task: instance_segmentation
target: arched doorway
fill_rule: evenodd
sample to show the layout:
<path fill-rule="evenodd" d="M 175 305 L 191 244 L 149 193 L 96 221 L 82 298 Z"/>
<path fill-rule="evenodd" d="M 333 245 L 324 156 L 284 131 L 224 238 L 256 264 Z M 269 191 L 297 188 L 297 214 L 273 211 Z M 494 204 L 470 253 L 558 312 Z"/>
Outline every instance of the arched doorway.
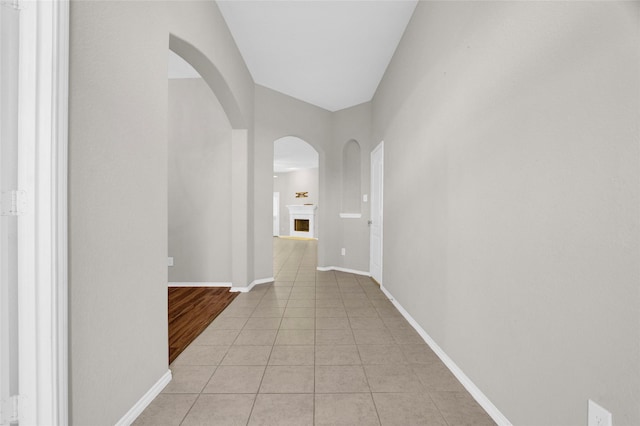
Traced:
<path fill-rule="evenodd" d="M 300 138 L 292 136 L 287 136 L 274 141 L 274 161 L 273 176 L 274 200 L 278 199 L 279 205 L 274 207 L 274 231 L 277 226 L 279 236 L 290 237 L 304 237 L 317 239 L 318 233 L 317 209 L 319 202 L 319 154 L 310 144 Z"/>
<path fill-rule="evenodd" d="M 174 284 L 207 283 L 211 286 L 231 283 L 231 188 L 227 183 L 231 181 L 232 127 L 219 100 L 199 73 L 179 55 L 169 49 L 168 92 L 168 225 L 168 244 L 170 260 L 169 282 Z"/>
<path fill-rule="evenodd" d="M 223 110 L 231 126 L 232 149 L 230 165 L 232 169 L 233 179 L 227 182 L 230 186 L 232 195 L 230 203 L 230 209 L 233 220 L 230 228 L 232 237 L 231 246 L 232 259 L 231 266 L 231 281 L 233 291 L 248 291 L 252 273 L 250 274 L 253 245 L 253 234 L 246 231 L 252 228 L 248 202 L 250 185 L 249 176 L 249 168 L 251 153 L 247 119 L 243 114 L 237 99 L 224 77 L 210 59 L 194 46 L 185 40 L 170 33 L 169 40 L 169 49 L 176 53 L 191 65 L 200 75 L 215 95 Z"/>
<path fill-rule="evenodd" d="M 234 131 L 228 111 L 214 88 L 195 67 L 178 52 L 169 49 L 167 126 L 168 132 L 168 235 L 169 273 L 168 305 L 169 363 L 173 362 L 178 356 L 234 298 L 238 293 L 229 293 L 234 277 L 232 254 L 234 244 L 232 186 L 234 167 L 233 155 Z M 197 59 L 197 51 L 186 49 L 187 56 Z"/>

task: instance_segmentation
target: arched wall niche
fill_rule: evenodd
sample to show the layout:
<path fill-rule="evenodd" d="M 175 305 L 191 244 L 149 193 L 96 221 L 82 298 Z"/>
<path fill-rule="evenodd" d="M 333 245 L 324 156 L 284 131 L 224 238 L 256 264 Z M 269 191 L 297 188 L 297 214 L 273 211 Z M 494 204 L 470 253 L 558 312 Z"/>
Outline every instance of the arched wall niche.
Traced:
<path fill-rule="evenodd" d="M 361 214 L 361 204 L 360 200 L 361 192 L 361 152 L 359 143 L 356 140 L 352 139 L 345 143 L 342 152 L 342 193 L 341 214 Z"/>

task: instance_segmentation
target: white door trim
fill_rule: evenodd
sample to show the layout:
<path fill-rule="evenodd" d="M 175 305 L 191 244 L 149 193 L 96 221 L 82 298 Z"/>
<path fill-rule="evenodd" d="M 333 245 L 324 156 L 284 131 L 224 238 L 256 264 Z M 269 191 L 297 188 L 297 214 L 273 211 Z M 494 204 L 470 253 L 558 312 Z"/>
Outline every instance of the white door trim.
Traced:
<path fill-rule="evenodd" d="M 280 236 L 280 193 L 274 190 L 273 195 L 273 236 L 278 237 Z"/>
<path fill-rule="evenodd" d="M 18 141 L 18 189 L 26 191 L 28 202 L 26 214 L 18 217 L 19 329 L 19 358 L 20 424 L 39 424 L 62 425 L 68 424 L 68 386 L 67 227 L 68 71 L 69 57 L 69 2 L 63 0 L 41 1 L 20 0 L 17 5 L 20 9 Z"/>
<path fill-rule="evenodd" d="M 58 425 L 69 425 L 69 417 L 68 381 L 69 375 L 68 338 L 69 325 L 68 316 L 68 133 L 69 63 L 70 58 L 69 51 L 70 4 L 68 0 L 56 2 L 52 39 L 55 35 L 54 50 L 55 71 L 54 84 L 56 85 L 55 110 L 54 114 L 56 127 L 54 138 L 54 157 L 56 184 L 53 189 L 55 205 L 55 222 L 53 223 L 55 236 L 54 259 L 56 267 L 56 302 L 57 308 L 56 317 L 51 319 L 56 325 L 54 341 L 56 346 L 57 363 L 54 367 L 57 371 L 57 385 L 55 391 L 54 403 L 57 408 L 56 418 Z"/>
<path fill-rule="evenodd" d="M 371 275 L 379 284 L 383 284 L 382 280 L 383 276 L 383 216 L 382 209 L 383 205 L 384 173 L 384 141 L 381 141 L 379 145 L 372 150 L 371 155 L 371 165 L 370 169 L 371 179 L 371 186 L 370 190 L 371 194 L 371 210 L 369 223 L 370 227 L 370 271 Z M 373 226 L 379 227 L 380 231 L 380 248 L 377 252 L 380 258 L 378 263 L 379 265 L 379 273 L 374 267 L 374 256 L 376 252 L 374 249 Z M 380 156 L 380 161 L 382 165 L 380 180 L 380 193 L 376 194 L 374 182 L 376 171 L 374 165 L 374 157 L 379 154 Z M 377 204 L 377 200 L 376 196 L 380 198 L 380 206 L 379 219 L 377 224 L 374 214 L 374 210 Z"/>

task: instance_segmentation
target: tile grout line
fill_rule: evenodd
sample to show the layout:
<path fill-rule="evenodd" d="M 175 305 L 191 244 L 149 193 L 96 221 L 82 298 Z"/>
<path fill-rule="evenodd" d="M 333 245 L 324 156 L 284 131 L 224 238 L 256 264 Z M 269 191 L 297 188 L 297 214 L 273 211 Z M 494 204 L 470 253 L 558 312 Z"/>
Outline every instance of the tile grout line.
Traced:
<path fill-rule="evenodd" d="M 314 380 L 313 387 L 313 397 L 312 424 L 315 426 L 316 420 L 316 358 L 317 336 L 316 322 L 317 320 L 317 309 L 314 298 L 314 325 L 313 332 L 314 336 L 313 355 L 313 376 Z M 314 297 L 316 296 L 315 291 L 317 282 L 317 278 L 318 277 L 314 276 Z"/>
<path fill-rule="evenodd" d="M 194 399 L 194 401 L 189 408 L 183 417 L 179 424 L 179 426 L 181 426 L 184 422 L 187 417 L 199 399 L 201 394 L 202 393 L 196 395 L 198 396 Z"/>
<path fill-rule="evenodd" d="M 264 375 L 266 374 L 266 366 L 268 365 L 271 355 L 273 348 L 273 344 L 272 347 L 268 357 L 266 363 L 261 379 L 255 394 L 251 408 L 251 409 L 247 418 L 246 425 L 248 426 L 249 423 L 251 419 L 255 405 L 257 401 L 257 397 L 259 394 L 260 388 L 264 379 Z M 260 298 L 260 302 L 263 300 L 265 295 L 263 294 Z"/>
<path fill-rule="evenodd" d="M 377 393 L 383 394 L 388 393 L 399 393 L 397 392 L 373 392 L 363 361 L 361 347 L 356 340 L 355 336 L 357 331 L 370 330 L 382 330 L 391 337 L 391 341 L 386 343 L 381 343 L 384 336 L 375 337 L 374 333 L 369 336 L 365 333 L 360 336 L 364 341 L 363 345 L 379 345 L 392 346 L 400 350 L 400 359 L 402 359 L 414 377 L 418 377 L 422 391 L 418 392 L 408 392 L 413 393 L 427 394 L 428 399 L 435 408 L 442 421 L 447 425 L 451 424 L 442 413 L 440 405 L 436 404 L 433 394 L 425 388 L 415 371 L 411 368 L 412 364 L 402 346 L 413 344 L 411 337 L 402 331 L 392 315 L 388 310 L 387 306 L 374 302 L 380 298 L 374 293 L 374 289 L 363 283 L 356 277 L 355 282 L 358 289 L 359 297 L 350 297 L 357 293 L 352 291 L 357 287 L 352 286 L 353 281 L 342 275 L 338 276 L 332 274 L 335 280 L 324 281 L 321 283 L 327 284 L 330 294 L 335 285 L 337 288 L 337 295 L 324 299 L 329 300 L 334 299 L 340 302 L 345 312 L 346 324 L 349 328 L 351 337 L 359 359 L 359 365 L 363 373 L 366 384 L 369 389 L 368 393 L 371 399 L 379 424 L 382 424 L 380 409 L 384 411 L 384 407 L 389 403 L 384 397 L 381 401 L 381 406 L 377 403 L 373 395 Z M 318 347 L 318 320 L 317 313 L 319 273 L 316 272 L 312 279 L 308 279 L 311 275 L 308 270 L 310 268 L 306 263 L 311 251 L 305 246 L 302 256 L 293 256 L 294 250 L 287 251 L 287 259 L 298 262 L 295 274 L 291 282 L 287 282 L 281 281 L 290 289 L 284 300 L 283 309 L 279 316 L 279 320 L 274 339 L 271 345 L 265 366 L 257 390 L 254 395 L 254 399 L 248 414 L 247 421 L 247 425 L 250 423 L 264 379 L 266 375 L 266 371 L 273 356 L 275 349 L 277 337 L 284 324 L 286 312 L 288 308 L 304 308 L 305 310 L 310 308 L 314 310 L 314 317 L 308 317 L 313 319 L 313 349 L 312 353 L 313 375 L 312 408 L 312 424 L 316 425 L 316 396 L 319 395 L 316 391 L 317 377 L 316 378 L 317 362 L 316 351 Z M 251 312 L 228 348 L 227 351 L 236 343 L 250 320 L 257 309 L 271 309 L 274 307 L 279 310 L 281 308 L 279 304 L 281 299 L 270 297 L 266 298 L 268 293 L 275 297 L 275 292 L 268 291 L 278 287 L 273 286 L 257 298 L 258 302 L 253 307 Z M 190 414 L 195 410 L 196 405 L 203 394 L 203 391 L 212 379 L 226 354 L 225 353 L 211 375 L 208 381 L 200 391 L 179 424 L 182 425 Z M 308 323 L 305 317 L 301 317 L 293 316 L 291 325 L 295 327 L 302 325 L 307 328 L 293 328 L 292 330 L 303 330 L 308 328 Z M 307 300 L 307 296 L 312 296 L 314 301 L 312 306 L 290 306 L 291 300 Z M 296 285 L 296 283 L 313 281 L 314 294 L 305 295 L 304 293 L 313 293 L 305 289 L 313 288 L 308 285 Z M 368 317 L 369 313 L 358 309 L 371 308 L 372 306 L 375 311 L 375 317 Z M 375 324 L 375 328 L 369 328 L 368 323 L 373 318 L 380 321 L 380 324 Z M 349 299 L 353 299 L 354 306 L 345 306 L 345 296 Z M 356 299 L 362 299 L 368 302 L 368 306 L 359 306 Z M 291 265 L 284 262 L 279 270 L 291 271 L 291 269 L 283 269 Z M 337 394 L 356 394 L 361 392 L 333 392 Z M 292 392 L 275 392 L 275 394 L 292 394 Z M 338 364 L 331 364 L 328 366 L 342 366 L 343 362 Z M 387 358 L 384 357 L 385 363 L 380 365 L 390 365 L 390 362 L 386 362 Z M 333 347 L 342 346 L 337 344 L 328 344 Z M 308 304 L 307 302 L 301 303 L 296 302 L 294 305 L 301 304 Z M 254 330 L 268 331 L 268 330 L 259 328 Z M 292 296 L 297 292 L 296 298 L 292 299 Z M 391 320 L 389 325 L 385 319 Z M 358 328 L 354 329 L 354 321 Z M 326 318 L 341 318 L 343 317 L 330 317 Z M 296 392 L 299 394 L 304 394 L 304 392 Z M 293 312 L 296 314 L 303 311 Z M 390 323 L 394 328 L 389 327 Z M 343 364 L 349 366 L 353 364 Z M 379 359 L 375 356 L 374 360 Z M 370 343 L 366 343 L 369 339 Z M 319 288 L 325 287 L 324 285 Z"/>

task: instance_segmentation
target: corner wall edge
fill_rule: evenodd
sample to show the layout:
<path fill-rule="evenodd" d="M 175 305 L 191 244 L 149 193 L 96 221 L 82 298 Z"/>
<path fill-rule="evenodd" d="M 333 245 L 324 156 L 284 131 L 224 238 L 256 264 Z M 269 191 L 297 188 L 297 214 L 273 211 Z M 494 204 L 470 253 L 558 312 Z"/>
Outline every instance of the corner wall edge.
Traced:
<path fill-rule="evenodd" d="M 243 286 L 231 286 L 230 291 L 233 292 L 248 292 L 255 286 L 261 284 L 270 283 L 275 281 L 274 277 L 270 277 L 268 278 L 258 279 L 253 281 L 247 286 L 241 287 Z"/>

